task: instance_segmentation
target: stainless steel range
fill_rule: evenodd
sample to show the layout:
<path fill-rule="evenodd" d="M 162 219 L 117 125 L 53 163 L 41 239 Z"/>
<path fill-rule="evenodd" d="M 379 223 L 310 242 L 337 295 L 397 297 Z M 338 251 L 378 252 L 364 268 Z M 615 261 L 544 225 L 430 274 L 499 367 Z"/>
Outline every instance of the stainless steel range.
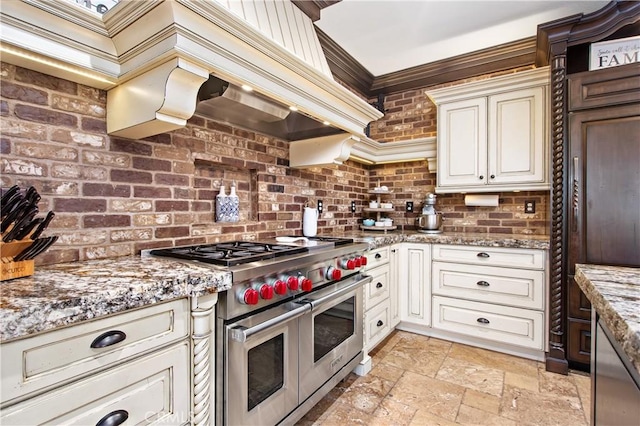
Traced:
<path fill-rule="evenodd" d="M 216 358 L 217 424 L 232 425 L 258 425 L 291 424 L 298 420 L 362 360 L 363 336 L 363 286 L 372 279 L 361 272 L 367 261 L 364 254 L 368 246 L 349 239 L 315 237 L 301 241 L 285 237 L 286 242 L 272 241 L 252 242 L 238 241 L 208 245 L 152 250 L 151 254 L 205 262 L 216 268 L 224 268 L 232 273 L 232 289 L 219 295 L 216 325 Z"/>

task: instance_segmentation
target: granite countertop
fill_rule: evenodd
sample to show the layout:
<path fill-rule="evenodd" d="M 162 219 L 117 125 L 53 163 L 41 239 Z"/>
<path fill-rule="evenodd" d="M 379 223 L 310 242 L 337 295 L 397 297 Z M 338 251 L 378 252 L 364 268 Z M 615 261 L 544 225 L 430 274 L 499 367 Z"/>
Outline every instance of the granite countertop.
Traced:
<path fill-rule="evenodd" d="M 156 257 L 129 256 L 125 257 L 43 266 L 38 267 L 32 276 L 8 281 L 0 282 L 0 340 L 14 339 L 118 312 L 184 297 L 195 297 L 229 289 L 231 285 L 231 273 L 189 263 Z"/>
<path fill-rule="evenodd" d="M 612 333 L 622 349 L 640 374 L 640 268 L 635 268 L 577 264 L 575 280 L 590 301 L 593 307 L 607 327 Z"/>
<path fill-rule="evenodd" d="M 228 290 L 231 286 L 231 273 L 182 261 L 150 256 L 129 256 L 38 267 L 33 276 L 0 283 L 0 340 L 14 339 L 95 318 L 181 297 L 195 297 L 214 292 Z M 401 242 L 435 243 L 499 247 L 549 249 L 549 236 L 465 234 L 460 233 L 426 234 L 414 232 L 355 232 L 341 235 L 352 238 L 359 242 L 367 242 L 372 249 Z"/>

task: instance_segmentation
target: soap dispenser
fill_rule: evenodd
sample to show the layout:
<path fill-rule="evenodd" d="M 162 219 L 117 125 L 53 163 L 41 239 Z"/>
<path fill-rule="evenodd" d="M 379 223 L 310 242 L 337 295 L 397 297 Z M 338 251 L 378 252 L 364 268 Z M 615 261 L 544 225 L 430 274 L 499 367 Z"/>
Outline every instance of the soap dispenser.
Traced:
<path fill-rule="evenodd" d="M 239 222 L 239 198 L 236 192 L 236 184 L 234 180 L 230 188 L 230 193 L 227 198 L 228 212 L 228 222 Z"/>
<path fill-rule="evenodd" d="M 219 194 L 216 196 L 215 217 L 217 222 L 225 222 L 229 221 L 228 216 L 228 197 L 225 191 L 225 187 L 223 183 L 221 183 Z"/>

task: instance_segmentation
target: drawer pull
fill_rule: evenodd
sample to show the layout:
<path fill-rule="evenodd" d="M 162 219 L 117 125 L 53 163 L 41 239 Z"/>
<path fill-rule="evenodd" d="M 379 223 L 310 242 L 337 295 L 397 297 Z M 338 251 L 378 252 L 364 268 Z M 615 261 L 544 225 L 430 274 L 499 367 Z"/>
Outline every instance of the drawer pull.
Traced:
<path fill-rule="evenodd" d="M 490 285 L 491 284 L 485 281 L 478 281 L 476 284 L 479 286 L 485 287 L 489 287 Z"/>
<path fill-rule="evenodd" d="M 104 416 L 95 426 L 116 426 L 121 424 L 125 422 L 128 418 L 128 412 L 125 410 L 116 410 Z"/>
<path fill-rule="evenodd" d="M 383 321 L 381 320 L 380 319 L 377 323 L 377 326 L 380 327 L 384 325 Z"/>
<path fill-rule="evenodd" d="M 110 346 L 116 344 L 125 340 L 127 335 L 123 332 L 118 330 L 110 330 L 100 335 L 94 339 L 90 346 L 92 348 L 102 348 Z"/>
<path fill-rule="evenodd" d="M 487 253 L 485 252 L 481 252 L 477 254 L 477 257 L 482 258 L 488 258 L 491 256 Z"/>
<path fill-rule="evenodd" d="M 483 319 L 482 317 L 477 319 L 477 322 L 483 324 L 490 324 L 490 321 L 488 319 L 484 318 Z"/>
<path fill-rule="evenodd" d="M 379 253 L 375 253 L 377 254 L 374 256 L 376 260 L 383 258 L 381 257 L 383 256 Z"/>
<path fill-rule="evenodd" d="M 376 285 L 376 288 L 382 288 L 383 286 L 384 285 L 380 282 L 379 281 Z"/>

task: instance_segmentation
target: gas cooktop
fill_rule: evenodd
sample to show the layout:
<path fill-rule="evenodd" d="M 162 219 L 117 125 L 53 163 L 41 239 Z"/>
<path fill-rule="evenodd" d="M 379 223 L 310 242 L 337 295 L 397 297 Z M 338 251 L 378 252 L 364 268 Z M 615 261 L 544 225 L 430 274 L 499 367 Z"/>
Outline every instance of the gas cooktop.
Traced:
<path fill-rule="evenodd" d="M 151 250 L 149 254 L 160 256 L 192 260 L 227 267 L 239 265 L 251 262 L 262 261 L 309 252 L 310 247 L 302 244 L 286 244 L 274 242 L 232 241 L 228 242 Z M 325 248 L 354 243 L 352 239 L 328 237 L 311 237 L 307 240 L 321 243 Z"/>

